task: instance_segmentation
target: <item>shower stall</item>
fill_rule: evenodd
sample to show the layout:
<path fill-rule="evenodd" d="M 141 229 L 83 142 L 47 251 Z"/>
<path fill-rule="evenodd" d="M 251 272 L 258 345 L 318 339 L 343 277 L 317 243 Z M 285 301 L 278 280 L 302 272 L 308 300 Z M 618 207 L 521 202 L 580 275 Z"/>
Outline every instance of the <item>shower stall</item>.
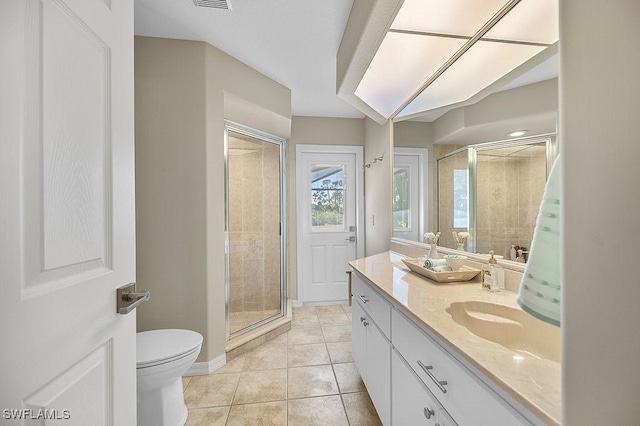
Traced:
<path fill-rule="evenodd" d="M 239 124 L 227 121 L 225 127 L 226 195 L 226 292 L 227 336 L 232 338 L 253 330 L 260 326 L 283 317 L 286 313 L 285 252 L 284 158 L 285 140 Z"/>

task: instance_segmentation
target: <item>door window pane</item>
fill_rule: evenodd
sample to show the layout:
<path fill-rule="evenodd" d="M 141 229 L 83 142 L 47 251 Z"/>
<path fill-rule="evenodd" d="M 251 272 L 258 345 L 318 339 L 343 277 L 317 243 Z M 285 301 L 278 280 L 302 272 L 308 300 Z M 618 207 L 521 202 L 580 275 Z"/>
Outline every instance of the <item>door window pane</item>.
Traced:
<path fill-rule="evenodd" d="M 345 164 L 312 164 L 311 171 L 311 228 L 313 231 L 334 230 L 345 230 L 345 208 L 344 204 L 345 196 Z"/>
<path fill-rule="evenodd" d="M 411 228 L 410 205 L 410 168 L 401 166 L 399 167 L 394 167 L 393 176 L 393 224 L 394 230 L 406 230 Z"/>

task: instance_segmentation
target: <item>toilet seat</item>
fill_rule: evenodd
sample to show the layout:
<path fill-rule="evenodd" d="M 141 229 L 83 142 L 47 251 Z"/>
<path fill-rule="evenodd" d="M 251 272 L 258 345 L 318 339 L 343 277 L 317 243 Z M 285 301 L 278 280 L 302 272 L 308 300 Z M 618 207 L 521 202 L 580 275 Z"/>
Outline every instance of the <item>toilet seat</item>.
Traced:
<path fill-rule="evenodd" d="M 137 369 L 151 367 L 172 362 L 191 355 L 195 352 L 199 352 L 203 338 L 199 333 L 190 330 L 174 329 L 163 329 L 137 333 L 136 338 L 136 347 L 137 349 L 136 362 Z"/>

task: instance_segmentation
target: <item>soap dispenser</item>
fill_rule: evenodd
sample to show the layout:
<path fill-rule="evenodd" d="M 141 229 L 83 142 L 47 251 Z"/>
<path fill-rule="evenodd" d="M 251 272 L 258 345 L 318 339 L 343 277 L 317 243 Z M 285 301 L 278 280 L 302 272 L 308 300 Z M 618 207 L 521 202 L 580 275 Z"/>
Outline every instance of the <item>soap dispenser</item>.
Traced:
<path fill-rule="evenodd" d="M 498 264 L 494 256 L 494 252 L 493 249 L 490 253 L 489 266 L 491 273 L 492 280 L 492 284 L 489 289 L 491 291 L 497 291 L 504 290 L 505 286 L 505 277 L 504 268 Z"/>
<path fill-rule="evenodd" d="M 487 265 L 483 266 L 482 271 L 482 287 L 487 289 L 491 291 L 499 291 L 505 288 L 504 281 L 504 268 L 496 263 L 497 261 L 494 256 L 494 252 L 492 249 L 490 252 L 490 258 Z"/>

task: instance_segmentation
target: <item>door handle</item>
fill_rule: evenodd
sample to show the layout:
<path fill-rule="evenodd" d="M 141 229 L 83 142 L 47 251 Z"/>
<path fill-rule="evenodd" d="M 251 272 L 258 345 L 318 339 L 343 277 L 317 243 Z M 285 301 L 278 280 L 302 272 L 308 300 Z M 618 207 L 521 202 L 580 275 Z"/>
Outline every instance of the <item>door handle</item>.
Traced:
<path fill-rule="evenodd" d="M 127 314 L 130 312 L 142 303 L 150 299 L 150 291 L 140 292 L 136 292 L 136 283 L 130 283 L 117 289 L 117 312 L 120 314 Z"/>
<path fill-rule="evenodd" d="M 356 237 L 354 236 L 350 236 L 350 237 L 344 240 L 347 242 L 356 242 Z"/>

